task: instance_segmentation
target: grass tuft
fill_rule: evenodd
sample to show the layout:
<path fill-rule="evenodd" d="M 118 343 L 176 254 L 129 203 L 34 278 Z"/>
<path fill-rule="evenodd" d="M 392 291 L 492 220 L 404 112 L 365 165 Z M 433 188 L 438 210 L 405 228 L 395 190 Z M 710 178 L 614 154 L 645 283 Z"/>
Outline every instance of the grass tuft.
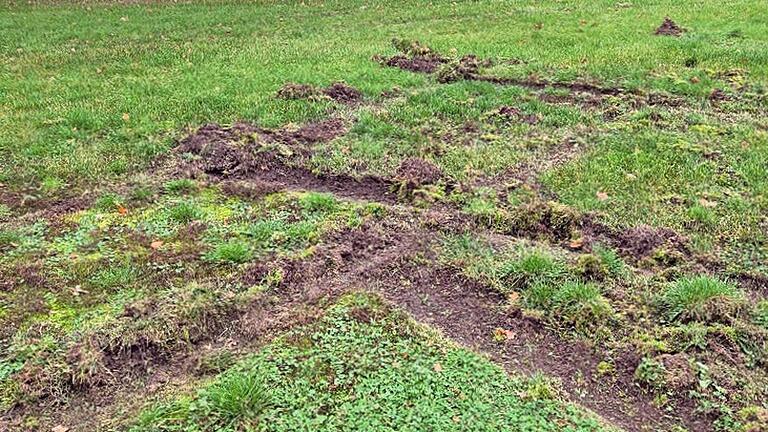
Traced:
<path fill-rule="evenodd" d="M 253 256 L 251 249 L 247 243 L 234 239 L 218 245 L 211 251 L 209 253 L 207 257 L 212 261 L 220 262 L 243 263 L 249 261 Z"/>
<path fill-rule="evenodd" d="M 695 276 L 681 279 L 671 284 L 660 298 L 660 307 L 667 320 L 672 321 L 687 322 L 691 321 L 712 322 L 723 320 L 729 323 L 745 304 L 743 293 L 731 283 L 709 276 Z"/>

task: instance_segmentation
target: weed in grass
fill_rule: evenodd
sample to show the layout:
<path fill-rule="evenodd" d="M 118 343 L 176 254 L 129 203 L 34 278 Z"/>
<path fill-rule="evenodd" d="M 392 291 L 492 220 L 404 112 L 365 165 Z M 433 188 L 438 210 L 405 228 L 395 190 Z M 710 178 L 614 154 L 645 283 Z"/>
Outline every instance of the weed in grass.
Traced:
<path fill-rule="evenodd" d="M 213 430 L 237 430 L 241 429 L 250 430 L 257 426 L 260 415 L 268 408 L 270 401 L 270 395 L 264 379 L 257 373 L 250 371 L 228 373 L 211 386 L 205 389 L 190 408 L 207 427 Z"/>
<path fill-rule="evenodd" d="M 608 271 L 611 276 L 617 277 L 623 275 L 627 271 L 627 267 L 622 259 L 614 249 L 598 244 L 593 247 L 592 252 L 597 256 Z"/>
<path fill-rule="evenodd" d="M 596 254 L 581 254 L 577 259 L 574 270 L 578 275 L 587 280 L 602 280 L 607 276 L 609 272 L 607 267 L 601 259 Z"/>
<path fill-rule="evenodd" d="M 154 195 L 154 191 L 151 187 L 147 186 L 138 186 L 131 191 L 130 196 L 131 199 L 138 202 L 148 202 Z"/>
<path fill-rule="evenodd" d="M 567 274 L 567 269 L 565 263 L 544 250 L 533 248 L 535 249 L 525 249 L 519 257 L 503 262 L 500 266 L 499 274 L 501 280 L 505 281 L 507 285 L 514 289 L 520 289 L 540 282 L 545 284 L 549 284 L 559 279 Z"/>
<path fill-rule="evenodd" d="M 323 213 L 331 213 L 339 209 L 339 205 L 338 201 L 332 194 L 326 193 L 321 193 L 311 192 L 299 197 L 299 203 L 303 209 L 310 212 Z"/>
<path fill-rule="evenodd" d="M 165 183 L 164 187 L 165 191 L 171 194 L 178 195 L 183 195 L 191 193 L 197 190 L 197 184 L 194 180 L 188 179 L 174 179 L 176 180 L 171 180 Z"/>
<path fill-rule="evenodd" d="M 94 207 L 99 210 L 107 212 L 114 211 L 122 204 L 122 198 L 116 194 L 112 193 L 105 193 L 96 199 L 94 203 Z"/>
<path fill-rule="evenodd" d="M 95 286 L 103 289 L 116 288 L 126 288 L 137 280 L 138 273 L 135 267 L 129 264 L 125 264 L 121 265 L 113 265 L 98 271 L 91 276 L 89 280 L 90 283 Z"/>
<path fill-rule="evenodd" d="M 665 384 L 666 369 L 662 363 L 650 357 L 645 357 L 639 363 L 635 371 L 635 378 L 636 380 L 653 389 L 658 390 L 663 388 Z"/>
<path fill-rule="evenodd" d="M 168 215 L 171 220 L 181 224 L 186 224 L 200 218 L 202 214 L 202 212 L 198 205 L 190 201 L 183 201 L 175 204 L 168 210 Z"/>
<path fill-rule="evenodd" d="M 754 312 L 754 322 L 759 326 L 760 326 L 768 331 L 768 300 L 761 300 L 756 304 Z"/>
<path fill-rule="evenodd" d="M 597 285 L 589 283 L 586 284 L 578 282 L 566 282 L 556 291 L 552 300 L 554 315 L 558 317 L 562 316 L 564 320 L 572 325 L 577 329 L 590 329 L 605 323 L 613 314 L 613 310 L 608 300 L 603 297 Z"/>
<path fill-rule="evenodd" d="M 688 215 L 692 223 L 697 227 L 706 228 L 714 226 L 717 222 L 717 218 L 712 209 L 706 207 L 702 205 L 697 204 L 689 208 Z"/>
<path fill-rule="evenodd" d="M 720 321 L 729 322 L 741 311 L 745 303 L 743 293 L 731 283 L 712 277 L 704 275 L 680 279 L 669 285 L 659 298 L 659 305 L 666 319 L 670 322 L 674 321 L 685 322 L 693 321 L 710 322 Z"/>
<path fill-rule="evenodd" d="M 249 261 L 253 257 L 253 253 L 248 244 L 239 240 L 233 239 L 215 246 L 206 256 L 208 260 L 219 262 L 242 263 Z"/>

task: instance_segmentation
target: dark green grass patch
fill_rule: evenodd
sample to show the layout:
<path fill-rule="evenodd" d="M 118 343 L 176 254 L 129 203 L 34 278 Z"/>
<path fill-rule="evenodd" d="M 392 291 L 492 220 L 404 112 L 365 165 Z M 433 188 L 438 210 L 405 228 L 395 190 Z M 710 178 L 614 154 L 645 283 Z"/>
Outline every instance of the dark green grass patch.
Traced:
<path fill-rule="evenodd" d="M 250 425 L 258 430 L 271 431 L 310 429 L 315 430 L 378 430 L 383 428 L 397 430 L 468 430 L 573 431 L 610 429 L 597 420 L 567 404 L 552 398 L 554 392 L 542 379 L 530 381 L 510 376 L 484 358 L 451 344 L 399 314 L 388 311 L 377 299 L 353 294 L 329 310 L 320 323 L 309 328 L 295 330 L 266 347 L 257 354 L 244 360 L 193 395 L 153 406 L 144 411 L 132 431 L 203 431 L 215 421 L 222 431 L 233 431 Z M 233 415 L 232 407 L 239 407 Z"/>
<path fill-rule="evenodd" d="M 731 321 L 743 308 L 745 300 L 743 294 L 731 283 L 707 276 L 698 276 L 680 279 L 674 282 L 662 293 L 660 299 L 661 307 L 667 319 L 671 321 L 699 321 L 708 322 L 722 320 Z"/>

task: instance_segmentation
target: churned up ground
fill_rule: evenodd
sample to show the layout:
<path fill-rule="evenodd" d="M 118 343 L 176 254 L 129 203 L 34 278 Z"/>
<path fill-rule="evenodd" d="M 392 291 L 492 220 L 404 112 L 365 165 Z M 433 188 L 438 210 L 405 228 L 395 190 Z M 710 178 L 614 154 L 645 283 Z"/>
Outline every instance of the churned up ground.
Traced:
<path fill-rule="evenodd" d="M 0 6 L 0 429 L 11 431 L 742 431 L 768 431 L 768 21 L 765 1 L 520 0 L 477 2 L 374 2 L 334 0 L 283 3 L 268 1 L 12 1 Z"/>

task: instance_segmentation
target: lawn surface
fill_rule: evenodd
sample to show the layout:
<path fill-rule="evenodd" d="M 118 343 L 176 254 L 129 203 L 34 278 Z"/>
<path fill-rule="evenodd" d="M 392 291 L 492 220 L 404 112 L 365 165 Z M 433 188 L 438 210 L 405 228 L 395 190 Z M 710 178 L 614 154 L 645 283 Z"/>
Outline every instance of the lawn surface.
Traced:
<path fill-rule="evenodd" d="M 320 2 L 14 2 L 0 6 L 0 325 L 0 430 L 584 430 L 761 430 L 768 427 L 768 67 L 768 6 L 762 1 L 588 1 L 390 2 L 386 4 L 346 1 Z"/>

